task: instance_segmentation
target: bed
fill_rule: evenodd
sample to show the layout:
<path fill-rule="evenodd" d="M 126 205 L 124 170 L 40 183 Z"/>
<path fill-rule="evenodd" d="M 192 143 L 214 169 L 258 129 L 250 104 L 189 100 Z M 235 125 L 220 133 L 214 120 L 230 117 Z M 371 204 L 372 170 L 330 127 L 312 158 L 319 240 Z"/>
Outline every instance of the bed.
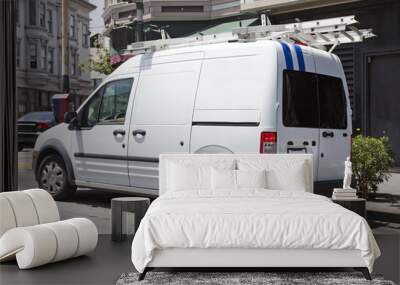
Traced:
<path fill-rule="evenodd" d="M 240 268 L 269 267 L 350 267 L 361 270 L 366 278 L 370 279 L 374 261 L 381 255 L 368 223 L 360 216 L 334 203 L 328 198 L 313 194 L 313 173 L 312 156 L 306 154 L 164 154 L 160 156 L 159 175 L 160 179 L 159 198 L 155 199 L 141 222 L 132 244 L 132 261 L 136 269 L 141 273 L 138 279 L 143 279 L 147 271 L 154 268 L 189 267 L 235 267 Z"/>

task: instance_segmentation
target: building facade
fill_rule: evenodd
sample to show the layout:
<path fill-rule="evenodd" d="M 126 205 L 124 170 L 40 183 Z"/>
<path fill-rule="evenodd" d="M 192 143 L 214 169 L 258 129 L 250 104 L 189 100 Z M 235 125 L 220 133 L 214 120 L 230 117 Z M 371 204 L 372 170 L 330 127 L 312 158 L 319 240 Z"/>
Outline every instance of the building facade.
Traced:
<path fill-rule="evenodd" d="M 344 3 L 354 2 L 356 0 L 245 0 L 144 0 L 140 1 L 132 0 L 104 0 L 104 8 L 103 17 L 107 34 L 110 35 L 112 47 L 118 52 L 126 48 L 127 44 L 137 41 L 135 34 L 138 27 L 137 23 L 141 18 L 143 22 L 143 40 L 148 40 L 160 38 L 160 34 L 157 29 L 162 28 L 172 37 L 180 37 L 189 35 L 201 30 L 230 21 L 253 18 L 257 17 L 262 12 L 271 13 L 272 10 L 274 14 L 335 5 L 339 2 Z M 139 7 L 135 2 L 144 2 Z M 142 5 L 142 12 L 137 10 Z"/>
<path fill-rule="evenodd" d="M 17 89 L 18 111 L 19 116 L 29 112 L 51 110 L 51 98 L 54 94 L 62 93 L 61 56 L 61 0 L 16 0 L 16 19 L 17 25 L 16 48 Z M 89 35 L 89 12 L 97 7 L 84 0 L 70 0 L 70 48 L 70 89 L 76 107 L 88 95 L 91 85 L 89 72 L 79 66 L 89 59 L 90 50 Z"/>

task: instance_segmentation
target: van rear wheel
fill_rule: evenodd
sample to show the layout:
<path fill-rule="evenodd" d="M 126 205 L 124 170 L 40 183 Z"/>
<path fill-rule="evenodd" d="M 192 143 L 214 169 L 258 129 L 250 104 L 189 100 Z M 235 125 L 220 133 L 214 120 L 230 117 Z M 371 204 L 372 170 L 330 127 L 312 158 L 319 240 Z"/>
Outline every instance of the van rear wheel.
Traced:
<path fill-rule="evenodd" d="M 39 187 L 45 190 L 50 193 L 55 200 L 64 200 L 69 198 L 73 196 L 76 191 L 76 186 L 70 184 L 67 177 L 67 173 L 66 168 L 64 162 L 60 156 L 53 154 L 45 157 L 40 163 L 38 176 L 39 180 Z"/>

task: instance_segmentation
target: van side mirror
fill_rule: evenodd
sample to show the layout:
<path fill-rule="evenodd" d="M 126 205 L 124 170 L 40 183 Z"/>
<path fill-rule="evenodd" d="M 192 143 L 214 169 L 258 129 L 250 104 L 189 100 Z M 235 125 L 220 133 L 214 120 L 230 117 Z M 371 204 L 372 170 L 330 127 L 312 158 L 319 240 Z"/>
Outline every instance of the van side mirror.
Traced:
<path fill-rule="evenodd" d="M 64 122 L 68 124 L 69 124 L 75 119 L 76 121 L 77 117 L 77 113 L 73 111 L 74 112 L 66 112 L 64 115 Z"/>

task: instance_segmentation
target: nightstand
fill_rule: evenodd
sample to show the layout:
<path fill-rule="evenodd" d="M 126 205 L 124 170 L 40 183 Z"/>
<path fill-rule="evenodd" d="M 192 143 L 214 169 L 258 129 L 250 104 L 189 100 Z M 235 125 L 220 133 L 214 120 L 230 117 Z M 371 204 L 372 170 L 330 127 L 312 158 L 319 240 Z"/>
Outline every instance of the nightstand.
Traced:
<path fill-rule="evenodd" d="M 146 212 L 150 204 L 150 199 L 142 197 L 121 197 L 117 198 L 113 198 L 111 201 L 112 221 L 112 241 L 122 241 L 126 239 L 128 235 L 134 235 L 138 228 L 140 223 Z"/>
<path fill-rule="evenodd" d="M 354 212 L 358 214 L 364 218 L 366 218 L 366 200 L 361 198 L 355 198 L 353 199 L 332 199 L 333 202 L 338 204 L 345 208 Z"/>

